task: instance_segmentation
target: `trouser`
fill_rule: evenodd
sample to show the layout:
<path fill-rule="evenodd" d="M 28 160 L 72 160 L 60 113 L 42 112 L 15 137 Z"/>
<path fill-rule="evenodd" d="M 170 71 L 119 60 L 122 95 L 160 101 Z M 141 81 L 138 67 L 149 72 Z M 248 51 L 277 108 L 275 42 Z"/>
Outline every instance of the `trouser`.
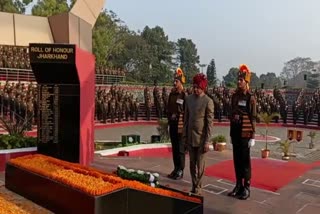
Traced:
<path fill-rule="evenodd" d="M 249 139 L 242 138 L 238 137 L 232 137 L 231 140 L 232 140 L 233 148 L 233 157 L 235 172 L 237 181 L 243 179 L 247 180 L 248 182 L 251 178 L 251 166 L 250 149 L 248 145 Z"/>
<path fill-rule="evenodd" d="M 172 153 L 173 157 L 174 169 L 176 171 L 181 170 L 183 171 L 185 167 L 185 148 L 184 144 L 182 140 L 182 134 L 180 133 L 178 133 L 178 124 L 170 124 L 169 129 L 170 138 L 172 147 Z"/>
<path fill-rule="evenodd" d="M 191 146 L 187 149 L 189 150 L 190 166 L 190 172 L 192 180 L 192 186 L 193 190 L 200 190 L 202 187 L 202 183 L 205 167 L 205 154 L 207 153 L 203 153 L 203 147 L 193 147 Z"/>

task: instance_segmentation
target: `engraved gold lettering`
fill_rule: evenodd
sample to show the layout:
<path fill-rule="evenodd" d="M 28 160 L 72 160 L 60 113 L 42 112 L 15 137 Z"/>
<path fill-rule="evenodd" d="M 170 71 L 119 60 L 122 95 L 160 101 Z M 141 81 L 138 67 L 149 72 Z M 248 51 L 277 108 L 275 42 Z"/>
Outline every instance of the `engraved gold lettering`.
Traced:
<path fill-rule="evenodd" d="M 43 49 L 40 47 L 31 47 L 30 51 L 32 52 L 39 53 L 43 53 Z"/>
<path fill-rule="evenodd" d="M 40 53 L 37 57 L 39 59 L 51 59 L 56 60 L 54 59 L 61 60 L 66 60 L 68 59 L 68 55 L 66 54 L 44 54 Z"/>

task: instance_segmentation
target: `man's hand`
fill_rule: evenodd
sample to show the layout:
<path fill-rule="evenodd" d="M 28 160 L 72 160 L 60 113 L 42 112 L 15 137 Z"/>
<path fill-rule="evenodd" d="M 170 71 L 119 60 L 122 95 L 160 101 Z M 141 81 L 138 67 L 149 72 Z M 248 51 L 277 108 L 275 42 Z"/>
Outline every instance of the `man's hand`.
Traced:
<path fill-rule="evenodd" d="M 176 120 L 177 116 L 176 118 L 176 114 L 172 114 L 171 119 L 172 120 Z"/>
<path fill-rule="evenodd" d="M 255 139 L 250 139 L 248 143 L 248 146 L 249 148 L 255 145 Z"/>
<path fill-rule="evenodd" d="M 207 142 L 204 144 L 203 153 L 207 153 L 209 150 L 209 142 Z"/>
<path fill-rule="evenodd" d="M 188 144 L 186 143 L 184 143 L 184 150 L 185 154 L 188 153 L 189 149 Z"/>

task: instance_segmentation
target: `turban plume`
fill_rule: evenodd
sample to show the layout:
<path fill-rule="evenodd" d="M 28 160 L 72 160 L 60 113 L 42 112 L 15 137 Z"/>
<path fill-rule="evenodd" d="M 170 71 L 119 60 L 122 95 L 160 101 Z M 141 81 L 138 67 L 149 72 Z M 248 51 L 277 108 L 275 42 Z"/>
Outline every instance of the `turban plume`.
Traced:
<path fill-rule="evenodd" d="M 241 77 L 248 83 L 250 83 L 251 79 L 251 73 L 247 65 L 243 64 L 242 63 L 239 67 L 239 77 Z"/>
<path fill-rule="evenodd" d="M 179 80 L 183 85 L 186 81 L 186 79 L 184 74 L 181 68 L 177 68 L 174 76 L 174 79 Z"/>

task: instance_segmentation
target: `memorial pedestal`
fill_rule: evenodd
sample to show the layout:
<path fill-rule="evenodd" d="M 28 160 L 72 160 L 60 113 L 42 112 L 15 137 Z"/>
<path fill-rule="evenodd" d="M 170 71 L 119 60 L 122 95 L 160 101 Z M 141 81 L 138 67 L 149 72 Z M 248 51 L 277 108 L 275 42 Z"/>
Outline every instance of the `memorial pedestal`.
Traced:
<path fill-rule="evenodd" d="M 151 193 L 128 188 L 122 189 L 99 196 L 92 196 L 64 184 L 55 181 L 51 179 L 26 170 L 8 163 L 6 167 L 5 184 L 6 188 L 21 195 L 46 208 L 56 213 L 60 213 L 95 214 L 165 214 L 203 214 L 203 201 L 201 197 L 201 203 L 197 203 L 176 198 L 158 195 Z M 175 190 L 170 190 L 173 191 L 179 191 Z"/>

